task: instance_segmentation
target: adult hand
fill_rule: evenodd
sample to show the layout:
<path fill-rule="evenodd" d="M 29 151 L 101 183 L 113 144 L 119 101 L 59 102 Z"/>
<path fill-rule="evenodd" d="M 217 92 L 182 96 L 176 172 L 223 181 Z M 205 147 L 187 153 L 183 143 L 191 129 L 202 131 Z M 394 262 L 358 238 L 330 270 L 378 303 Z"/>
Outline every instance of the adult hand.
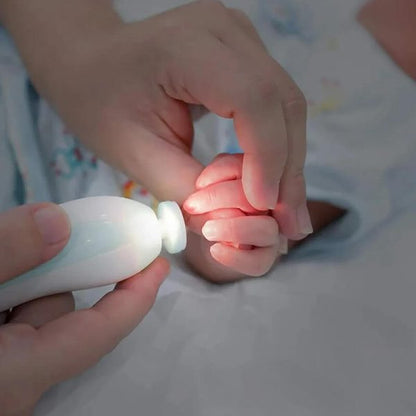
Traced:
<path fill-rule="evenodd" d="M 62 294 L 46 297 L 32 301 L 6 312 L 0 313 L 0 407 L 2 416 L 14 416 L 29 415 L 42 394 L 54 384 L 76 375 L 94 364 L 103 356 L 114 348 L 120 340 L 133 330 L 149 310 L 153 303 L 158 289 L 168 271 L 168 266 L 166 260 L 158 259 L 144 271 L 117 285 L 115 290 L 105 296 L 90 309 L 74 311 L 74 302 L 71 294 Z M 0 215 L 0 284 L 30 269 L 51 258 L 61 250 L 68 240 L 70 229 L 66 215 L 58 206 L 51 204 L 34 204 L 20 207 Z"/>
<path fill-rule="evenodd" d="M 242 183 L 248 202 L 258 210 L 274 209 L 282 233 L 292 239 L 299 239 L 312 231 L 306 203 L 304 177 L 306 106 L 303 94 L 281 66 L 269 56 L 251 22 L 242 12 L 228 8 L 217 1 L 197 1 L 140 22 L 124 24 L 112 9 L 111 0 L 39 0 L 32 2 L 4 0 L 0 8 L 0 17 L 13 36 L 39 91 L 52 102 L 71 130 L 102 158 L 140 182 L 160 199 L 174 199 L 181 202 L 193 191 L 195 181 L 202 168 L 190 155 L 193 132 L 189 104 L 201 105 L 220 116 L 233 119 L 239 141 L 244 152 Z"/>

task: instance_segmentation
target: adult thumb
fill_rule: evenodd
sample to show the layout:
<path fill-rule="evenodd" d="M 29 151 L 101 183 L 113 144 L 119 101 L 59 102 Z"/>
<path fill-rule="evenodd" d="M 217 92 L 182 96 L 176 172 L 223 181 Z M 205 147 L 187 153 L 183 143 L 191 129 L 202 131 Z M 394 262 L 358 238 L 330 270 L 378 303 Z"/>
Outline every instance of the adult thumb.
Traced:
<path fill-rule="evenodd" d="M 0 214 L 0 284 L 29 270 L 50 259 L 60 252 L 67 242 L 70 234 L 70 224 L 67 216 L 64 210 L 55 204 L 49 203 L 39 203 L 21 206 Z"/>

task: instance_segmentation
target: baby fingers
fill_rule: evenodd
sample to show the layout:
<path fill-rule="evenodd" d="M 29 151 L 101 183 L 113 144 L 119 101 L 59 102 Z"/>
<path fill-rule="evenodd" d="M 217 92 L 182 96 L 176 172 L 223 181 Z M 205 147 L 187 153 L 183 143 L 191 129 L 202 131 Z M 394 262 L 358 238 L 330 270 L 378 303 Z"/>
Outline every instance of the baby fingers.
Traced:
<path fill-rule="evenodd" d="M 221 219 L 227 219 L 237 217 L 246 216 L 241 210 L 237 209 L 221 209 L 213 211 L 203 214 L 195 215 L 191 215 L 187 216 L 186 223 L 187 229 L 199 235 L 202 235 L 202 229 L 206 222 L 210 220 Z"/>
<path fill-rule="evenodd" d="M 267 273 L 272 267 L 278 256 L 278 251 L 276 246 L 264 247 L 255 248 L 251 250 L 241 250 L 231 246 L 225 245 L 220 243 L 216 243 L 210 247 L 210 251 L 213 258 L 218 262 L 227 267 L 245 275 L 252 276 L 261 276 Z"/>
<path fill-rule="evenodd" d="M 184 209 L 191 214 L 201 214 L 219 209 L 230 208 L 236 208 L 248 213 L 255 213 L 257 212 L 250 204 L 247 200 L 244 194 L 241 182 L 241 180 L 231 180 L 229 181 L 223 182 L 210 185 L 192 194 L 184 203 Z"/>
<path fill-rule="evenodd" d="M 241 179 L 242 175 L 243 154 L 229 154 L 223 153 L 216 156 L 214 160 L 202 171 L 196 182 L 197 189 L 200 189 L 216 183 L 221 182 L 238 179 Z"/>
<path fill-rule="evenodd" d="M 279 231 L 277 223 L 271 216 L 243 216 L 234 218 L 208 220 L 202 228 L 202 233 L 208 241 L 218 241 L 232 243 L 236 243 L 240 245 L 247 245 L 261 247 L 266 247 L 278 245 L 279 240 Z"/>

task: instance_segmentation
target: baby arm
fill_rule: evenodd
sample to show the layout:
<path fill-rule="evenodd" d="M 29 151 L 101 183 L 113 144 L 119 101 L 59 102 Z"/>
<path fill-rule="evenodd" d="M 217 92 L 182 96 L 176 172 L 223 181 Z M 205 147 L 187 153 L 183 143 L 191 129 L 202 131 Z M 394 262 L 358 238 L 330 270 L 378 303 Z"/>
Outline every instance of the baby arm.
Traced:
<path fill-rule="evenodd" d="M 286 254 L 288 249 L 287 238 L 279 233 L 278 224 L 271 211 L 261 212 L 254 209 L 248 202 L 244 195 L 241 182 L 242 160 L 242 155 L 229 155 L 221 154 L 203 170 L 196 182 L 197 191 L 185 201 L 184 208 L 188 214 L 189 241 L 186 255 L 189 263 L 201 274 L 213 282 L 226 282 L 240 279 L 251 276 L 260 276 L 266 274 L 279 259 L 282 254 Z M 314 228 L 318 230 L 328 225 L 342 215 L 343 211 L 338 208 L 323 202 L 311 201 L 308 206 L 313 214 L 312 221 Z M 293 246 L 297 242 L 290 242 L 289 247 Z"/>

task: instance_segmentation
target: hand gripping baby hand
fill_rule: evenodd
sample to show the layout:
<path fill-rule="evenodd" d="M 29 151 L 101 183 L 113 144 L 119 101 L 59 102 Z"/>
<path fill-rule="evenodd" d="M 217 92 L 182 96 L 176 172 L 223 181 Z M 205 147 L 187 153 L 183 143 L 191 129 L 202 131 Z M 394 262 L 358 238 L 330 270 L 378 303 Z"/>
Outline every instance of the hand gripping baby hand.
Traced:
<path fill-rule="evenodd" d="M 188 220 L 188 228 L 196 233 L 201 234 L 209 241 L 213 243 L 210 248 L 210 253 L 215 260 L 227 267 L 245 275 L 254 276 L 260 276 L 268 272 L 280 254 L 287 252 L 287 239 L 279 233 L 279 228 L 276 220 L 266 211 L 259 211 L 253 208 L 245 197 L 241 180 L 243 155 L 229 155 L 221 154 L 199 175 L 196 183 L 197 191 L 185 201 L 184 208 L 191 216 Z"/>
<path fill-rule="evenodd" d="M 0 4 L 0 21 L 11 33 L 37 90 L 49 100 L 63 119 L 68 129 L 103 159 L 143 185 L 160 200 L 175 200 L 182 203 L 192 190 L 201 166 L 191 155 L 193 131 L 189 105 L 201 105 L 220 116 L 233 119 L 239 143 L 244 151 L 241 180 L 244 193 L 251 205 L 260 210 L 274 209 L 278 196 L 281 203 L 277 214 L 280 226 L 289 239 L 300 238 L 310 229 L 303 176 L 303 169 L 306 147 L 306 101 L 301 91 L 281 66 L 269 55 L 253 25 L 244 13 L 225 6 L 218 1 L 196 1 L 139 22 L 123 23 L 113 9 L 111 0 L 38 0 L 34 2 L 2 0 Z"/>

